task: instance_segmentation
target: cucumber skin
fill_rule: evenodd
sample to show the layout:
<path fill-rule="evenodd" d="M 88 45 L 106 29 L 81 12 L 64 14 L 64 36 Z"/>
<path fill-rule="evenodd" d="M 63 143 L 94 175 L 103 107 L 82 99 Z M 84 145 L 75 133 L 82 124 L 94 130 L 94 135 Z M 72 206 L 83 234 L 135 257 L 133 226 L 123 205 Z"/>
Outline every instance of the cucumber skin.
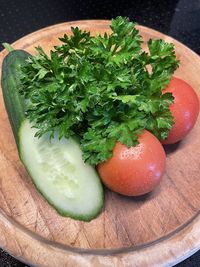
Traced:
<path fill-rule="evenodd" d="M 9 119 L 18 149 L 18 153 L 21 160 L 24 163 L 21 156 L 20 145 L 20 134 L 23 128 L 23 125 L 27 119 L 25 116 L 25 107 L 24 105 L 25 101 L 19 92 L 19 89 L 21 85 L 20 76 L 20 69 L 21 65 L 25 64 L 25 60 L 29 58 L 31 55 L 25 51 L 21 50 L 12 51 L 4 58 L 2 66 L 2 72 L 1 85 L 3 94 L 4 102 Z M 66 217 L 70 217 L 74 219 L 88 222 L 95 218 L 101 211 L 103 207 L 104 201 L 104 195 L 103 186 L 99 180 L 99 186 L 101 186 L 102 195 L 101 193 L 102 199 L 98 202 L 100 202 L 100 206 L 90 215 L 79 215 L 65 212 L 65 211 L 55 206 L 53 202 L 44 194 L 32 177 L 31 173 L 29 172 L 28 167 L 24 165 L 24 166 L 31 179 L 33 183 L 37 189 L 49 204 L 62 216 Z"/>
<path fill-rule="evenodd" d="M 21 50 L 12 51 L 4 58 L 2 66 L 2 77 L 1 84 L 3 95 L 5 105 L 6 109 L 12 129 L 19 152 L 19 136 L 18 134 L 22 123 L 25 119 L 24 98 L 20 95 L 19 91 L 18 91 L 21 85 L 20 76 L 20 67 L 24 64 L 26 59 L 31 56 L 30 54 L 25 51 Z"/>

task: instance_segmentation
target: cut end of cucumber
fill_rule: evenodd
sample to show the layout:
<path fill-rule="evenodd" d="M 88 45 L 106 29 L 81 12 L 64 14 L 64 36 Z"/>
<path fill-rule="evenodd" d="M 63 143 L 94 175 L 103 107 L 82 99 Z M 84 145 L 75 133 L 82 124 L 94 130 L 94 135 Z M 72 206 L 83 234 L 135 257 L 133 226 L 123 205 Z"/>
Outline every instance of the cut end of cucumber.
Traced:
<path fill-rule="evenodd" d="M 3 45 L 3 47 L 9 52 L 14 51 L 14 48 L 9 44 L 5 42 L 1 44 Z"/>
<path fill-rule="evenodd" d="M 95 217 L 101 211 L 103 204 L 103 189 L 99 178 L 94 168 L 83 162 L 82 157 L 82 152 L 78 143 L 73 139 L 60 139 L 56 137 L 50 140 L 48 135 L 44 136 L 39 139 L 34 136 L 36 131 L 32 128 L 27 119 L 22 124 L 19 132 L 20 148 L 20 156 L 26 168 L 33 180 L 36 186 L 50 204 L 63 216 L 68 216 L 80 220 L 89 221 Z"/>

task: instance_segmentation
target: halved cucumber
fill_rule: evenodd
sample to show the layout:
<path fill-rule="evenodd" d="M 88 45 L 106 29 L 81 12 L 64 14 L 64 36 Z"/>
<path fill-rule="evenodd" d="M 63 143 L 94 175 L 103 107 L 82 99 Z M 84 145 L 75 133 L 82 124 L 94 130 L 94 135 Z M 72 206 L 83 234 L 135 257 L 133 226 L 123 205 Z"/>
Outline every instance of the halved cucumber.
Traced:
<path fill-rule="evenodd" d="M 99 178 L 94 168 L 84 163 L 82 159 L 82 152 L 78 143 L 73 139 L 62 139 L 60 140 L 56 137 L 50 140 L 48 134 L 39 139 L 35 136 L 35 131 L 25 116 L 25 102 L 23 98 L 19 93 L 19 89 L 21 84 L 20 77 L 20 66 L 24 64 L 26 59 L 30 56 L 27 52 L 20 50 L 16 50 L 9 53 L 5 58 L 3 62 L 2 73 L 2 88 L 5 105 L 17 144 L 19 155 L 34 183 L 38 189 L 46 199 L 61 215 L 71 217 L 76 219 L 88 221 L 95 217 L 100 212 L 103 205 L 103 189 Z"/>
<path fill-rule="evenodd" d="M 39 139 L 34 136 L 36 132 L 31 126 L 28 120 L 24 120 L 19 133 L 19 137 L 20 157 L 27 169 L 39 191 L 43 194 L 47 201 L 53 205 L 57 209 L 60 214 L 70 216 L 77 219 L 89 220 L 97 215 L 103 204 L 103 191 L 101 183 L 95 169 L 82 161 L 82 152 L 77 142 L 73 138 L 67 139 L 62 138 L 60 141 L 57 136 L 50 140 L 48 134 Z"/>

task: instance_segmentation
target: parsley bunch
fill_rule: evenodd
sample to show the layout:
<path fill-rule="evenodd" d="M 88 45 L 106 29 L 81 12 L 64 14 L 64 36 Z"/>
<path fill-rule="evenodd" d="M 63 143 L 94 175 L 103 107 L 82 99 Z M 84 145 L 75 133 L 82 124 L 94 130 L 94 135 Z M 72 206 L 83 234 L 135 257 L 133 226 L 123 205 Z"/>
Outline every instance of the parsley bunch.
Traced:
<path fill-rule="evenodd" d="M 41 47 L 36 48 L 38 52 L 37 56 L 31 56 L 22 70 L 22 87 L 20 91 L 28 101 L 26 113 L 30 120 L 37 129 L 37 136 L 39 137 L 48 132 L 52 138 L 57 131 L 60 138 L 78 136 L 81 144 L 84 160 L 92 165 L 105 161 L 112 156 L 112 151 L 117 140 L 129 147 L 138 144 L 138 136 L 143 129 L 147 129 L 161 140 L 166 138 L 173 124 L 173 118 L 168 106 L 174 101 L 171 93 L 162 94 L 162 90 L 169 82 L 172 75 L 178 66 L 179 62 L 176 58 L 173 44 L 160 40 L 148 40 L 148 52 L 143 51 L 141 47 L 143 41 L 133 23 L 126 18 L 118 17 L 112 20 L 110 36 L 106 33 L 102 36 L 91 36 L 89 32 L 83 31 L 78 28 L 72 28 L 72 35 L 61 38 L 62 44 L 55 47 L 48 57 Z"/>

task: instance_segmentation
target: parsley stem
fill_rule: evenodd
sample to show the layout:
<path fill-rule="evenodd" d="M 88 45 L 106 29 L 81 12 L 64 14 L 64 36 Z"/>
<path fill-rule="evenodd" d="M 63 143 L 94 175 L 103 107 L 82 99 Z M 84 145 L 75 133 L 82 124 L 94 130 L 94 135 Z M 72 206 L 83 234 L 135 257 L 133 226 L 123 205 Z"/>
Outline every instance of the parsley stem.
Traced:
<path fill-rule="evenodd" d="M 117 50 L 119 46 L 116 44 L 112 52 L 112 55 L 114 55 Z"/>

